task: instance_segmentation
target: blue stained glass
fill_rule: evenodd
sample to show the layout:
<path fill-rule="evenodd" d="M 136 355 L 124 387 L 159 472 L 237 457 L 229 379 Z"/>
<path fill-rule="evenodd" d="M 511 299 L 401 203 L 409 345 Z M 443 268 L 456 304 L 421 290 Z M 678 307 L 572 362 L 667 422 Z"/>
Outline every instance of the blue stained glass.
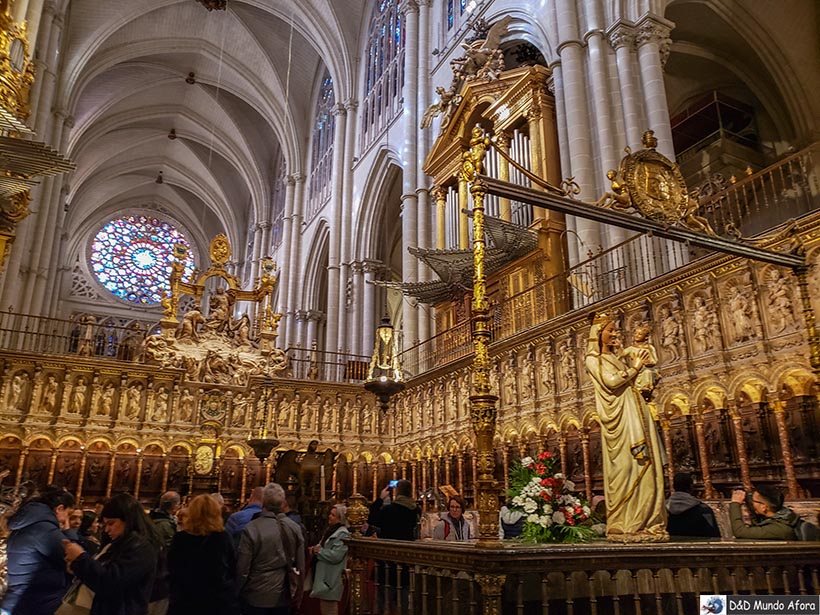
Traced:
<path fill-rule="evenodd" d="M 467 4 L 467 0 L 460 0 L 460 10 L 461 14 L 463 14 L 466 8 Z"/>
<path fill-rule="evenodd" d="M 447 16 L 448 26 L 448 30 L 453 28 L 454 22 L 454 0 L 448 0 L 448 6 L 447 4 L 448 11 Z"/>
<path fill-rule="evenodd" d="M 172 251 L 177 242 L 189 247 L 189 243 L 183 234 L 170 223 L 142 215 L 132 215 L 109 221 L 100 230 L 93 240 L 90 261 L 91 268 L 100 283 L 114 295 L 142 305 L 157 305 L 169 290 L 170 263 L 173 259 Z M 188 277 L 193 273 L 194 265 L 189 249 L 189 256 L 185 263 L 184 276 Z"/>

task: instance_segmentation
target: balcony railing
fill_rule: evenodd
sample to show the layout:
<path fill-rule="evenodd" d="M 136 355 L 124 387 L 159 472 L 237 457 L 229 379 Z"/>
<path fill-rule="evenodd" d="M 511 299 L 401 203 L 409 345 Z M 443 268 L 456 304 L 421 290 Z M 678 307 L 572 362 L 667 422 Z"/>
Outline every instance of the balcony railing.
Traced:
<path fill-rule="evenodd" d="M 331 382 L 346 382 L 355 383 L 365 381 L 370 361 L 370 356 L 312 350 L 308 350 L 296 347 L 290 347 L 286 352 L 289 358 L 290 374 L 293 378 Z"/>
<path fill-rule="evenodd" d="M 471 543 L 407 542 L 355 538 L 349 541 L 353 588 L 352 613 L 423 613 L 434 615 L 457 613 L 563 614 L 680 615 L 700 612 L 699 594 L 815 596 L 820 590 L 818 571 L 820 560 L 815 544 L 794 542 L 678 542 L 661 545 L 616 545 L 604 542 L 581 545 L 552 545 L 530 546 L 510 541 L 497 549 L 481 548 Z"/>

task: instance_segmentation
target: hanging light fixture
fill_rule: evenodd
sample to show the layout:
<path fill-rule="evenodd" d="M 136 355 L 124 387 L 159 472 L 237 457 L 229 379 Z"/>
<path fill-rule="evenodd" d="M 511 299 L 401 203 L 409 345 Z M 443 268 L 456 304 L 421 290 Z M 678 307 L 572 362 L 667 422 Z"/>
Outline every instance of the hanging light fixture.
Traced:
<path fill-rule="evenodd" d="M 163 175 L 163 171 L 160 170 L 158 173 L 156 180 L 155 178 L 155 183 L 158 184 L 163 184 L 164 182 Z"/>
<path fill-rule="evenodd" d="M 394 329 L 388 317 L 384 317 L 376 332 L 376 336 L 373 354 L 364 385 L 365 389 L 375 395 L 379 399 L 382 411 L 388 411 L 390 397 L 404 390 L 405 386 L 401 366 L 399 361 Z"/>
<path fill-rule="evenodd" d="M 275 387 L 273 380 L 269 376 L 260 384 L 261 389 L 256 401 L 256 406 L 257 410 L 254 416 L 259 416 L 261 409 L 261 424 L 257 426 L 256 437 L 252 437 L 247 440 L 247 444 L 251 448 L 258 459 L 264 464 L 273 450 L 280 443 L 277 437 L 268 437 L 269 402 L 274 391 Z"/>

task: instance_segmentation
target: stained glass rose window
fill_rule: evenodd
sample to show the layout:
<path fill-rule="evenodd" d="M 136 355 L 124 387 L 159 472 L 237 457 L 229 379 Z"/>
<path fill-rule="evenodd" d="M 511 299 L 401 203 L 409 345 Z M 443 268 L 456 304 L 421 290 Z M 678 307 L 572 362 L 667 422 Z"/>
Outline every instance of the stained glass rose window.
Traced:
<path fill-rule="evenodd" d="M 109 221 L 97 233 L 92 243 L 90 261 L 91 268 L 98 281 L 115 296 L 134 303 L 147 306 L 158 304 L 168 291 L 174 244 L 181 243 L 190 247 L 184 234 L 172 224 L 155 217 L 143 215 L 129 215 Z M 193 271 L 194 265 L 189 249 L 183 278 L 189 277 Z"/>

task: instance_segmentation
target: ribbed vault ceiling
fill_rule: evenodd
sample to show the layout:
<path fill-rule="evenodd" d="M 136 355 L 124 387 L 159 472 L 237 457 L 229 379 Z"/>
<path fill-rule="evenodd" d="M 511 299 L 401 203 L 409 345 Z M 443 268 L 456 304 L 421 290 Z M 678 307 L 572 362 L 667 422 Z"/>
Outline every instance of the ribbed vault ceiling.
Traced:
<path fill-rule="evenodd" d="M 327 67 L 333 77 L 337 102 L 348 100 L 354 90 L 362 29 L 366 28 L 371 2 L 367 0 L 228 0 L 228 10 L 209 12 L 195 0 L 143 0 L 137 3 L 124 0 L 71 0 L 66 19 L 58 105 L 75 121 L 63 148 L 78 165 L 67 195 L 69 210 L 66 230 L 70 237 L 86 236 L 104 216 L 141 203 L 158 205 L 185 223 L 200 242 L 223 228 L 241 246 L 249 225 L 262 219 L 270 201 L 277 157 L 284 156 L 287 173 L 303 172 L 311 129 L 311 114 L 321 76 Z M 185 83 L 189 73 L 195 73 L 195 84 Z M 167 138 L 172 127 L 178 138 Z M 164 182 L 155 182 L 161 169 Z"/>

